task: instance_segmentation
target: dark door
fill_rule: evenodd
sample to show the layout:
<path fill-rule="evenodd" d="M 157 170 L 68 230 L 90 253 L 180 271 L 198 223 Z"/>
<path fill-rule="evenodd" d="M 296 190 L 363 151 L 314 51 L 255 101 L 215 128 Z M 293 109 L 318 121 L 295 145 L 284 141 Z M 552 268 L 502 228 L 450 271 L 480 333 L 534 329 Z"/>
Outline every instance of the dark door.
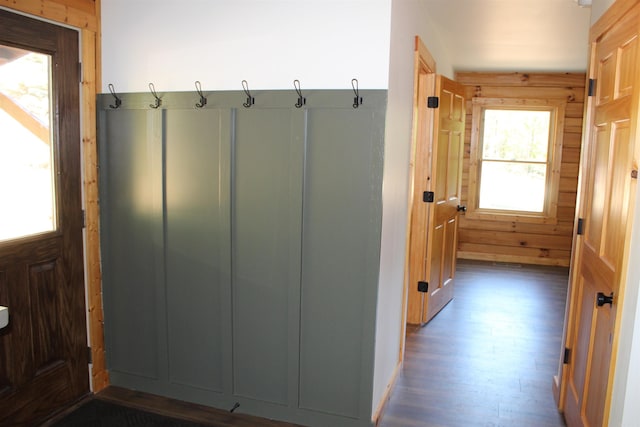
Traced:
<path fill-rule="evenodd" d="M 80 162 L 78 32 L 0 10 L 0 306 L 9 307 L 9 325 L 0 330 L 0 426 L 33 425 L 54 411 L 88 393 L 88 370 L 83 267 Z"/>

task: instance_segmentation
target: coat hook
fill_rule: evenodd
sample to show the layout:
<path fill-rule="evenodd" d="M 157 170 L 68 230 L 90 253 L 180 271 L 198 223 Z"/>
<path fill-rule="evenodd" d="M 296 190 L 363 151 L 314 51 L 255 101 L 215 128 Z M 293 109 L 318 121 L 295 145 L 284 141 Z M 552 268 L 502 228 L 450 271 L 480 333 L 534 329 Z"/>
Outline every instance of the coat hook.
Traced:
<path fill-rule="evenodd" d="M 119 98 L 115 92 L 114 85 L 110 83 L 109 82 L 108 87 L 110 92 L 114 98 L 115 100 L 115 105 L 111 104 L 109 105 L 111 109 L 116 109 L 120 107 L 122 103 L 122 100 Z"/>
<path fill-rule="evenodd" d="M 351 82 L 353 90 L 355 95 L 354 99 L 353 108 L 358 108 L 363 102 L 363 98 L 359 96 L 358 80 L 354 78 Z"/>
<path fill-rule="evenodd" d="M 196 89 L 197 92 L 200 97 L 200 102 L 195 104 L 196 108 L 201 108 L 205 106 L 207 103 L 207 99 L 203 94 L 200 81 L 195 81 L 195 85 Z"/>
<path fill-rule="evenodd" d="M 150 107 L 156 109 L 160 107 L 162 102 L 161 100 L 162 99 L 158 97 L 156 92 L 153 83 L 149 83 L 149 88 L 151 92 L 155 99 L 155 104 L 149 104 Z"/>
<path fill-rule="evenodd" d="M 306 98 L 302 96 L 301 88 L 300 85 L 300 81 L 296 79 L 296 80 L 293 81 L 294 87 L 298 95 L 298 100 L 296 104 L 295 105 L 296 108 L 300 108 L 304 105 L 306 104 Z"/>
<path fill-rule="evenodd" d="M 255 103 L 255 99 L 251 94 L 249 90 L 248 83 L 246 80 L 242 80 L 242 84 L 244 91 L 247 96 L 246 102 L 242 105 L 246 108 L 250 108 Z"/>

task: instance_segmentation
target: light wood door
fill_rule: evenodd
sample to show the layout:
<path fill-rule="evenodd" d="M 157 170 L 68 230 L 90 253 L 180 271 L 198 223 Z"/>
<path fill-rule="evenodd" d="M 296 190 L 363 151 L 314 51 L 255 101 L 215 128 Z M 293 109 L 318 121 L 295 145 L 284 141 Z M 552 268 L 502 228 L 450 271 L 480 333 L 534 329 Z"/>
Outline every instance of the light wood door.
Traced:
<path fill-rule="evenodd" d="M 0 10 L 0 65 L 2 80 L 3 101 L 0 105 L 0 162 L 2 166 L 0 188 L 0 305 L 9 307 L 10 324 L 0 331 L 0 426 L 30 426 L 89 392 L 85 306 L 83 274 L 79 107 L 78 32 Z M 37 70 L 44 70 L 43 78 L 36 78 Z M 19 61 L 23 61 L 18 70 L 10 71 Z M 15 76 L 17 85 L 9 84 Z"/>
<path fill-rule="evenodd" d="M 465 121 L 466 116 L 463 85 L 438 75 L 436 81 L 436 93 L 439 93 L 439 105 L 434 114 L 433 143 L 431 157 L 430 189 L 433 193 L 433 202 L 429 202 L 427 227 L 428 231 L 425 265 L 426 278 L 429 284 L 421 322 L 427 322 L 445 306 L 453 297 L 457 247 L 457 235 L 460 200 Z"/>
<path fill-rule="evenodd" d="M 615 24 L 592 44 L 590 76 L 596 80 L 596 90 L 592 98 L 586 126 L 588 136 L 583 150 L 579 213 L 583 216 L 583 234 L 576 237 L 576 252 L 572 266 L 572 285 L 567 343 L 571 355 L 562 378 L 566 383 L 564 403 L 565 416 L 569 426 L 607 426 L 616 346 L 615 327 L 622 301 L 625 259 L 630 229 L 628 214 L 635 202 L 633 198 L 637 165 L 633 159 L 639 84 L 637 76 L 638 48 L 638 29 L 640 6 L 636 6 L 633 10 Z"/>
<path fill-rule="evenodd" d="M 465 120 L 464 86 L 444 77 L 425 74 L 419 77 L 417 135 L 415 160 L 414 201 L 411 226 L 409 296 L 407 318 L 407 323 L 418 324 L 426 323 L 452 299 L 455 273 L 458 219 L 460 199 Z M 438 94 L 438 108 L 428 107 L 427 85 L 435 85 L 434 93 Z M 427 112 L 432 112 L 431 118 Z"/>

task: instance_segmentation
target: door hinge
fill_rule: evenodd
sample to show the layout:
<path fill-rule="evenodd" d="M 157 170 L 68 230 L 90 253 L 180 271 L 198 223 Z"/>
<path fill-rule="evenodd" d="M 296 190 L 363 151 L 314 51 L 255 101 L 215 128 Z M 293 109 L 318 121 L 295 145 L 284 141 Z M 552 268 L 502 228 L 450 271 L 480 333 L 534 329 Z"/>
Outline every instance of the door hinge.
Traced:
<path fill-rule="evenodd" d="M 589 79 L 588 94 L 588 96 L 594 96 L 595 94 L 596 84 L 596 80 L 594 79 Z"/>
<path fill-rule="evenodd" d="M 89 364 L 91 364 L 93 363 L 92 358 L 92 351 L 91 347 L 88 346 L 87 349 L 87 359 Z"/>
<path fill-rule="evenodd" d="M 569 348 L 565 347 L 564 351 L 563 360 L 563 364 L 568 364 L 570 361 L 570 356 L 571 352 Z"/>
<path fill-rule="evenodd" d="M 81 84 L 83 80 L 82 73 L 82 63 L 80 62 L 78 62 L 78 80 Z"/>
<path fill-rule="evenodd" d="M 583 235 L 584 231 L 584 219 L 582 218 L 578 218 L 577 231 L 577 235 Z"/>
<path fill-rule="evenodd" d="M 427 98 L 427 107 L 437 109 L 439 106 L 439 97 L 435 96 L 431 96 Z"/>
<path fill-rule="evenodd" d="M 423 202 L 428 203 L 430 203 L 434 202 L 434 192 L 432 191 L 427 191 L 423 192 Z"/>
<path fill-rule="evenodd" d="M 428 292 L 428 286 L 429 286 L 428 282 L 424 281 L 419 281 L 418 284 L 418 291 L 421 292 L 425 293 Z"/>
<path fill-rule="evenodd" d="M 82 210 L 82 228 L 86 228 L 86 211 L 84 210 Z"/>

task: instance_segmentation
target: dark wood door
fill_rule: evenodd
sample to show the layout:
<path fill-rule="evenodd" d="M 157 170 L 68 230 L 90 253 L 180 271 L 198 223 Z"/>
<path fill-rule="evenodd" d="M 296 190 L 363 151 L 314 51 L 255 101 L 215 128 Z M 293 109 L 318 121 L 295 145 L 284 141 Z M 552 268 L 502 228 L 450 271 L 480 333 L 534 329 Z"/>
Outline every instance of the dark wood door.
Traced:
<path fill-rule="evenodd" d="M 0 145 L 2 168 L 0 175 L 0 304 L 9 308 L 10 324 L 0 331 L 0 426 L 33 425 L 54 411 L 88 393 L 89 387 L 83 270 L 80 162 L 78 32 L 0 10 Z M 36 77 L 35 69 L 44 70 L 44 76 Z"/>

